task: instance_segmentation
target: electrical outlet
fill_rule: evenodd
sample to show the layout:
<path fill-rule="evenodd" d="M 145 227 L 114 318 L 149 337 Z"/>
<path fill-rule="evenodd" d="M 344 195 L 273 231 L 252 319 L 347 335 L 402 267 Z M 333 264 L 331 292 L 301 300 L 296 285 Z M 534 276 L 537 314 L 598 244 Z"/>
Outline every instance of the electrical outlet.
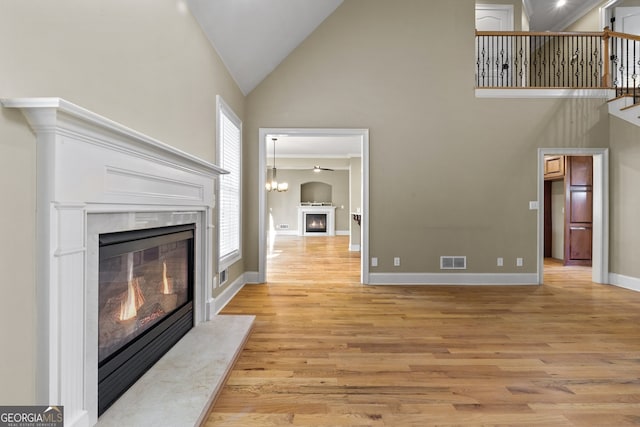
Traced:
<path fill-rule="evenodd" d="M 497 260 L 497 266 L 500 267 L 504 266 L 504 259 L 502 257 L 498 257 Z"/>
<path fill-rule="evenodd" d="M 394 262 L 394 266 L 400 266 L 400 257 L 394 257 L 393 264 Z"/>
<path fill-rule="evenodd" d="M 372 257 L 371 260 L 371 266 L 373 267 L 377 267 L 378 265 L 378 258 L 376 257 Z"/>
<path fill-rule="evenodd" d="M 516 266 L 518 267 L 522 267 L 523 265 L 523 258 L 517 258 L 516 261 Z"/>

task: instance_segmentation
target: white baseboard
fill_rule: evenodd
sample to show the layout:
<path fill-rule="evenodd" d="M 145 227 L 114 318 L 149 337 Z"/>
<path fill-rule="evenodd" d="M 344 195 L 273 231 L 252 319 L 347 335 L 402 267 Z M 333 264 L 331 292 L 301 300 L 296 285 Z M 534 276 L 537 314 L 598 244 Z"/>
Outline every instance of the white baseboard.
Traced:
<path fill-rule="evenodd" d="M 359 252 L 360 250 L 360 244 L 351 244 L 349 248 L 349 251 L 354 252 Z"/>
<path fill-rule="evenodd" d="M 337 230 L 336 233 L 336 235 L 341 236 L 347 236 L 351 234 L 349 230 Z"/>
<path fill-rule="evenodd" d="M 241 275 L 223 290 L 220 295 L 216 296 L 214 299 L 214 314 L 218 314 L 233 298 L 242 288 L 246 282 L 245 281 L 245 274 Z"/>
<path fill-rule="evenodd" d="M 614 273 L 609 273 L 609 283 L 612 285 L 631 290 L 635 291 L 640 292 L 640 279 L 634 277 L 626 276 Z"/>
<path fill-rule="evenodd" d="M 244 286 L 246 284 L 259 284 L 258 277 L 259 277 L 258 272 L 245 272 L 223 290 L 221 294 L 215 297 L 213 306 L 214 314 L 218 314 L 233 298 Z"/>
<path fill-rule="evenodd" d="M 245 272 L 244 275 L 244 283 L 247 284 L 258 284 L 260 283 L 258 279 L 259 275 L 258 272 Z"/>
<path fill-rule="evenodd" d="M 275 232 L 277 236 L 297 236 L 298 234 L 298 230 L 296 229 L 290 229 L 288 230 L 276 230 L 276 232 Z"/>
<path fill-rule="evenodd" d="M 475 273 L 370 273 L 369 278 L 369 284 L 376 285 L 538 285 L 538 279 L 537 274 L 533 273 L 491 274 Z"/>

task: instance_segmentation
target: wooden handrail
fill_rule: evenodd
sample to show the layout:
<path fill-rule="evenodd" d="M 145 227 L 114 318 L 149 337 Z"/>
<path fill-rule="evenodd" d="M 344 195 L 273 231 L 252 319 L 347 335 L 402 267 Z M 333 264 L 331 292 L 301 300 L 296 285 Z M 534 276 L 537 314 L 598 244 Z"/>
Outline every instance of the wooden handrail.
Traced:
<path fill-rule="evenodd" d="M 623 33 L 612 31 L 605 31 L 609 36 L 610 37 L 614 37 L 631 40 L 638 41 L 640 41 L 640 36 L 631 34 Z"/>
<path fill-rule="evenodd" d="M 530 36 L 539 37 L 543 36 L 552 37 L 574 37 L 578 36 L 589 37 L 614 37 L 632 40 L 636 41 L 640 41 L 640 35 L 630 34 L 612 31 L 607 28 L 600 32 L 540 32 L 518 31 L 475 31 L 475 36 Z"/>
<path fill-rule="evenodd" d="M 603 37 L 606 31 L 598 32 L 539 32 L 517 31 L 480 31 L 476 30 L 475 32 L 476 36 L 535 36 L 564 37 L 573 37 L 577 36 L 592 37 Z"/>

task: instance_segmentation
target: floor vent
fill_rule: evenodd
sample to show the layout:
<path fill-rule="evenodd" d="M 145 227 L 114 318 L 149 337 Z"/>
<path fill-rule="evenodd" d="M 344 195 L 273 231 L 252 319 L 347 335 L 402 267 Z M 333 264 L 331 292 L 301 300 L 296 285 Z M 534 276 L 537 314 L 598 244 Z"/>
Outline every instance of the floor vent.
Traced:
<path fill-rule="evenodd" d="M 440 256 L 440 269 L 445 270 L 462 270 L 466 269 L 466 256 Z"/>

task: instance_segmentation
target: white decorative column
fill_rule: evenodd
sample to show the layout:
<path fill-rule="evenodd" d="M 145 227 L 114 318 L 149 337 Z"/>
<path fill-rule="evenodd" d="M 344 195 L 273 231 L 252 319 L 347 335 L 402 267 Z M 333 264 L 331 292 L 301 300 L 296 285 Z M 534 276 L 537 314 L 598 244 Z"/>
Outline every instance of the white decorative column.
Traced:
<path fill-rule="evenodd" d="M 93 426 L 97 420 L 97 233 L 170 225 L 187 221 L 196 223 L 196 264 L 194 298 L 195 324 L 209 320 L 214 308 L 212 290 L 215 285 L 216 227 L 215 201 L 218 175 L 226 172 L 218 167 L 59 98 L 0 99 L 4 107 L 21 109 L 37 137 L 37 282 L 36 287 L 37 309 L 37 400 L 40 405 L 65 405 L 65 426 Z"/>

